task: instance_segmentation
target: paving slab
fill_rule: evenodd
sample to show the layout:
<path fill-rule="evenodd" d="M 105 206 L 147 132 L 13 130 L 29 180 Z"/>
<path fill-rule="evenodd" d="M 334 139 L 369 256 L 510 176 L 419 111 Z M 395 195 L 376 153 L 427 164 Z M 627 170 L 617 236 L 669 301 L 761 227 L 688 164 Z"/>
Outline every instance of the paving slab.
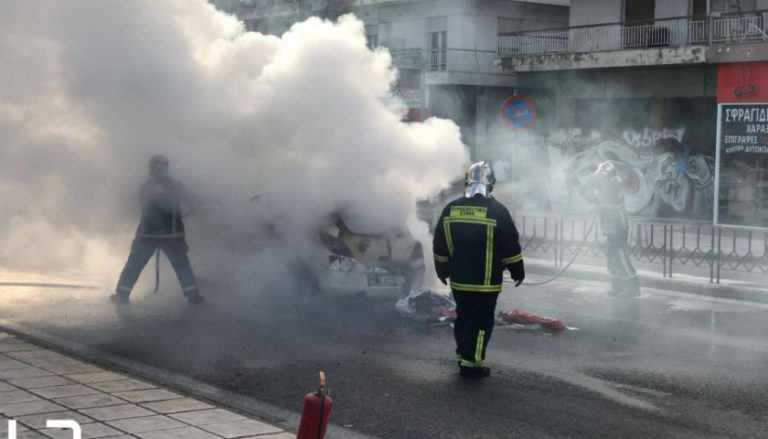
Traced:
<path fill-rule="evenodd" d="M 49 399 L 69 397 L 77 396 L 81 396 L 99 393 L 99 390 L 80 384 L 74 384 L 70 385 L 50 387 L 29 390 L 33 393 L 42 397 Z"/>
<path fill-rule="evenodd" d="M 104 393 L 98 393 L 96 394 L 70 397 L 54 399 L 55 402 L 72 409 L 79 409 L 109 406 L 123 404 L 125 401 L 114 396 Z"/>
<path fill-rule="evenodd" d="M 121 435 L 122 432 L 102 423 L 90 423 L 81 425 L 81 430 L 82 438 L 97 438 Z M 52 429 L 44 428 L 46 429 L 39 430 L 39 432 L 53 439 L 72 439 L 72 430 L 68 429 Z"/>
<path fill-rule="evenodd" d="M 208 409 L 212 409 L 215 407 L 201 401 L 190 398 L 181 398 L 169 400 L 149 402 L 141 404 L 142 406 L 157 412 L 164 414 L 195 411 Z"/>
<path fill-rule="evenodd" d="M 244 421 L 202 425 L 200 428 L 228 439 L 249 436 L 262 435 L 270 433 L 277 433 L 283 430 L 259 421 L 253 420 L 246 420 Z"/>
<path fill-rule="evenodd" d="M 0 392 L 0 404 L 9 404 L 39 400 L 40 398 L 31 393 L 27 392 L 23 390 L 13 390 L 11 391 Z"/>
<path fill-rule="evenodd" d="M 36 431 L 34 431 L 28 430 L 30 431 L 25 431 L 17 433 L 17 439 L 47 439 L 47 436 L 44 435 Z"/>
<path fill-rule="evenodd" d="M 185 413 L 172 414 L 171 417 L 191 425 L 199 426 L 201 425 L 233 422 L 237 422 L 247 420 L 247 418 L 241 415 L 222 409 L 213 409 L 209 410 L 205 410 Z"/>
<path fill-rule="evenodd" d="M 110 381 L 98 383 L 90 383 L 89 385 L 92 387 L 108 393 L 123 392 L 156 388 L 156 386 L 145 382 L 133 379 L 124 379 L 122 380 Z"/>
<path fill-rule="evenodd" d="M 151 389 L 147 390 L 142 390 L 127 392 L 122 392 L 114 393 L 114 395 L 125 400 L 136 403 L 176 399 L 180 397 L 179 394 L 163 389 Z"/>
<path fill-rule="evenodd" d="M 122 380 L 126 379 L 126 377 L 122 375 L 111 372 L 103 371 L 95 372 L 75 374 L 65 375 L 66 378 L 85 384 L 100 383 L 111 381 Z"/>
<path fill-rule="evenodd" d="M 48 420 L 73 420 L 81 424 L 85 424 L 95 422 L 94 419 L 80 413 L 73 411 L 60 411 L 62 412 L 57 412 L 41 414 L 36 414 L 16 417 L 17 421 L 35 430 L 39 430 L 47 428 L 46 424 Z"/>
<path fill-rule="evenodd" d="M 48 376 L 54 375 L 54 373 L 36 367 L 28 366 L 23 367 L 5 370 L 0 370 L 0 380 L 6 380 L 22 378 L 30 378 Z"/>
<path fill-rule="evenodd" d="M 44 377 L 26 378 L 8 380 L 8 382 L 14 386 L 29 390 L 32 389 L 36 389 L 48 387 L 64 386 L 65 385 L 73 384 L 73 382 L 59 376 L 48 376 Z"/>
<path fill-rule="evenodd" d="M 166 430 L 140 433 L 136 434 L 143 439 L 221 439 L 220 437 L 196 427 L 185 427 Z"/>
<path fill-rule="evenodd" d="M 0 359 L 0 370 L 14 369 L 19 368 L 27 367 L 29 365 L 28 364 L 12 359 L 6 359 L 2 358 L 4 359 Z"/>
<path fill-rule="evenodd" d="M 19 416 L 44 413 L 52 413 L 66 410 L 66 408 L 50 401 L 44 400 L 38 400 L 40 401 L 25 402 L 13 404 L 0 405 L 0 413 L 8 417 L 12 417 L 14 418 Z"/>
<path fill-rule="evenodd" d="M 79 410 L 83 413 L 98 420 L 107 421 L 152 416 L 154 412 L 134 404 L 123 404 L 114 406 L 85 409 Z"/>
<path fill-rule="evenodd" d="M 2 416 L 0 416 L 0 435 L 7 437 L 8 429 L 8 421 L 14 418 L 9 418 Z M 17 432 L 28 430 L 28 428 L 17 420 Z"/>
<path fill-rule="evenodd" d="M 157 415 L 148 417 L 127 419 L 107 422 L 111 426 L 132 434 L 186 427 L 185 424 L 163 415 Z"/>

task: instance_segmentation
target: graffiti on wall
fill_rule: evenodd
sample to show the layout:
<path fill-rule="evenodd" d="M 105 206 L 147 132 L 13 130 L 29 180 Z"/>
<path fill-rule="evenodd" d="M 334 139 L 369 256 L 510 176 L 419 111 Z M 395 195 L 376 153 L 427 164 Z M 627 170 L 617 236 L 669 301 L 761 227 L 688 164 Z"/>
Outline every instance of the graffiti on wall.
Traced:
<path fill-rule="evenodd" d="M 582 182 L 591 174 L 599 163 L 610 160 L 616 164 L 623 182 L 625 206 L 628 214 L 652 218 L 673 218 L 707 220 L 712 218 L 714 199 L 714 144 L 710 155 L 701 145 L 688 145 L 685 139 L 686 129 L 682 127 L 670 127 L 657 130 L 648 128 L 640 130 L 627 129 L 618 137 L 607 137 L 596 131 L 585 132 L 575 129 L 555 134 L 545 139 L 529 139 L 525 142 L 519 142 L 515 156 L 494 160 L 494 166 L 503 181 L 498 185 L 501 196 L 507 195 L 519 208 L 525 210 L 585 213 L 590 209 L 588 189 Z M 545 174 L 549 180 L 541 179 Z"/>

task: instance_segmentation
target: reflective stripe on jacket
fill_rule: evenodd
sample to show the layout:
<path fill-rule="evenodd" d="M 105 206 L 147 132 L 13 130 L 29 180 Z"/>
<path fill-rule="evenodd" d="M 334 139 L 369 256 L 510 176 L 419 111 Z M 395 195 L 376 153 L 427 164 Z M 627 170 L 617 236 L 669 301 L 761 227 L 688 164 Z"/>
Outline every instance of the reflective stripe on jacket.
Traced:
<path fill-rule="evenodd" d="M 503 272 L 507 265 L 522 261 L 521 249 L 518 232 L 507 209 L 495 199 L 476 196 L 470 199 L 462 197 L 446 205 L 439 219 L 434 233 L 433 250 L 438 277 L 445 278 L 449 276 L 453 290 L 496 293 L 501 291 Z"/>

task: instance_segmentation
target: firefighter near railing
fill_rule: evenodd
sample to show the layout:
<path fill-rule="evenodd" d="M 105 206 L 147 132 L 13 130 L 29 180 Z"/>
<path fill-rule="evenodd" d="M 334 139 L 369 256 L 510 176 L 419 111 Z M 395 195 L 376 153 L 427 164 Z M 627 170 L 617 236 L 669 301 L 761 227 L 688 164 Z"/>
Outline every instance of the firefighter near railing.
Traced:
<path fill-rule="evenodd" d="M 667 222 L 642 218 L 630 218 L 629 255 L 634 261 L 658 267 L 663 277 L 670 278 L 684 266 L 708 274 L 710 283 L 719 283 L 724 279 L 736 279 L 745 273 L 768 274 L 768 230 L 759 230 L 720 226 L 705 223 L 689 222 Z M 564 267 L 574 261 L 605 257 L 604 241 L 598 224 L 590 227 L 591 216 L 583 216 L 525 213 L 518 212 L 514 217 L 519 232 L 524 254 L 551 260 L 554 267 Z M 601 265 L 595 261 L 590 264 Z"/>

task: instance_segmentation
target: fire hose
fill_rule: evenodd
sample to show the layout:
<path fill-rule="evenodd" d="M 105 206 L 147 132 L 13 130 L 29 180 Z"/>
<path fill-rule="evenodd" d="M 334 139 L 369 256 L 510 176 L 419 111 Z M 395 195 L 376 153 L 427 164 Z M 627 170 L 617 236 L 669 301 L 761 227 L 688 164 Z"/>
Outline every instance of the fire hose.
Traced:
<path fill-rule="evenodd" d="M 155 258 L 155 287 L 153 293 L 154 295 L 158 292 L 160 284 L 160 250 L 159 247 L 156 251 Z"/>
<path fill-rule="evenodd" d="M 556 274 L 550 278 L 546 280 L 538 282 L 528 283 L 524 283 L 524 285 L 531 286 L 539 286 L 547 284 L 559 278 L 569 269 L 581 252 L 584 247 L 591 232 L 597 222 L 597 215 L 596 211 L 593 215 L 591 224 L 585 233 L 582 241 L 579 245 L 576 251 L 573 256 L 567 264 Z"/>

